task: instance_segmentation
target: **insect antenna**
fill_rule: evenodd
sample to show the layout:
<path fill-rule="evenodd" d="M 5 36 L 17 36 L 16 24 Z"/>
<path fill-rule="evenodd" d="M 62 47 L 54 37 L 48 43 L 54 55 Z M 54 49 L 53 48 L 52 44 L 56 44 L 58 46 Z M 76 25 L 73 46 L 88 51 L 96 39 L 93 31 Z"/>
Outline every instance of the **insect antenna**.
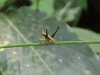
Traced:
<path fill-rule="evenodd" d="M 44 32 L 43 26 L 39 26 L 39 30 L 42 32 L 40 33 Z"/>
<path fill-rule="evenodd" d="M 54 37 L 56 33 L 60 27 L 59 25 L 57 29 L 55 32 L 51 37 Z"/>

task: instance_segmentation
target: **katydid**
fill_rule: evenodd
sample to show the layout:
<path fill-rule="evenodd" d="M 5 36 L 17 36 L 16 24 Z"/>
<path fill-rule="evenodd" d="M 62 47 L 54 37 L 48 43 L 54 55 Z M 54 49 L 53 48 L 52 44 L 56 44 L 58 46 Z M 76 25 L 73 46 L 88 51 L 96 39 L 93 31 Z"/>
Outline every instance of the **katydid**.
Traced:
<path fill-rule="evenodd" d="M 49 42 L 50 39 L 50 42 L 54 42 L 55 41 L 54 37 L 56 33 L 60 27 L 59 25 L 57 29 L 55 32 L 52 36 L 49 36 L 47 30 L 47 26 L 46 29 L 46 33 L 42 32 L 43 38 L 44 39 L 39 39 L 39 40 L 41 44 L 41 40 L 44 40 L 45 41 L 48 46 Z M 48 43 L 48 44 L 47 44 L 47 43 Z"/>

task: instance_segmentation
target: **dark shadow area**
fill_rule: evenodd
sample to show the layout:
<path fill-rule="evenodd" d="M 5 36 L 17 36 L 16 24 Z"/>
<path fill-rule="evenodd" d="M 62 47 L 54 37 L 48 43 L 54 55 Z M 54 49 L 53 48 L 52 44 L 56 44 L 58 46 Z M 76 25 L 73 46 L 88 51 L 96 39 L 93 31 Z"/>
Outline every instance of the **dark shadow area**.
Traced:
<path fill-rule="evenodd" d="M 85 28 L 96 32 L 99 33 L 100 33 L 100 0 L 87 0 L 88 7 L 87 10 L 83 10 L 79 21 L 77 27 Z"/>

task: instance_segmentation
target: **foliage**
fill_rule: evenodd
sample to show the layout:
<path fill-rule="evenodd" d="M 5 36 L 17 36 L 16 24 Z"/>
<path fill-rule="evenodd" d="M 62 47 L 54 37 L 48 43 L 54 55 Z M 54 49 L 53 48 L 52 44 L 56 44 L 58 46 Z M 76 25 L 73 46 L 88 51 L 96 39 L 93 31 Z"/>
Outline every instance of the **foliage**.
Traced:
<path fill-rule="evenodd" d="M 68 22 L 72 22 L 71 26 L 76 26 L 81 14 L 82 10 L 83 9 L 87 9 L 87 5 L 86 0 L 48 0 L 50 1 L 45 0 L 41 0 L 40 3 L 40 9 L 44 10 L 45 11 L 49 14 L 53 14 L 60 17 L 63 21 Z M 35 0 L 34 2 L 34 5 L 31 7 L 35 8 L 36 4 Z M 52 5 L 54 6 L 51 6 Z"/>
<path fill-rule="evenodd" d="M 7 0 L 0 0 L 0 4 L 2 4 Z"/>
<path fill-rule="evenodd" d="M 98 41 L 100 40 L 100 34 L 98 34 L 92 31 L 80 28 L 73 27 L 72 29 L 76 32 L 80 39 L 86 41 L 95 41 L 93 40 Z M 99 44 L 89 44 L 89 45 L 92 49 L 98 53 L 100 53 L 100 48 Z M 91 36 L 90 37 L 90 35 L 91 35 Z"/>
<path fill-rule="evenodd" d="M 0 73 L 2 73 L 4 75 L 99 75 L 100 73 L 99 68 L 100 70 L 100 60 L 96 53 L 87 45 L 85 44 L 70 44 L 66 45 L 63 45 L 39 46 L 24 47 L 16 48 L 11 48 L 0 51 Z M 59 30 L 55 36 L 56 41 L 80 41 L 80 40 L 74 31 L 64 22 L 59 18 L 53 15 L 49 15 L 45 12 L 40 10 L 34 10 L 30 7 L 24 6 L 18 9 L 14 9 L 17 11 L 13 12 L 9 12 L 11 13 L 9 15 L 2 13 L 0 13 L 0 37 L 5 37 L 3 38 L 11 43 L 9 44 L 23 44 L 28 43 L 39 42 L 38 39 L 42 37 L 40 30 L 40 28 L 45 27 L 49 28 L 48 29 L 49 35 L 53 34 L 58 25 L 60 25 L 60 29 Z"/>

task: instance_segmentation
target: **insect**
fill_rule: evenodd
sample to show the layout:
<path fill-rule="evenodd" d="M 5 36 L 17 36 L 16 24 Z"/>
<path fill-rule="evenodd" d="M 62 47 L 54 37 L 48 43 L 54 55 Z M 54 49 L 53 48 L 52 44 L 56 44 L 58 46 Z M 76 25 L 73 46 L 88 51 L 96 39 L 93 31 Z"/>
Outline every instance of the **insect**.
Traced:
<path fill-rule="evenodd" d="M 44 39 L 39 39 L 39 40 L 41 44 L 41 40 L 44 40 L 45 41 L 48 46 L 49 42 L 50 39 L 50 42 L 54 42 L 55 41 L 54 37 L 56 33 L 60 27 L 59 25 L 58 27 L 54 34 L 51 36 L 48 35 L 47 26 L 46 29 L 46 33 L 42 32 L 43 38 Z M 48 44 L 47 44 L 47 43 L 48 43 Z"/>

